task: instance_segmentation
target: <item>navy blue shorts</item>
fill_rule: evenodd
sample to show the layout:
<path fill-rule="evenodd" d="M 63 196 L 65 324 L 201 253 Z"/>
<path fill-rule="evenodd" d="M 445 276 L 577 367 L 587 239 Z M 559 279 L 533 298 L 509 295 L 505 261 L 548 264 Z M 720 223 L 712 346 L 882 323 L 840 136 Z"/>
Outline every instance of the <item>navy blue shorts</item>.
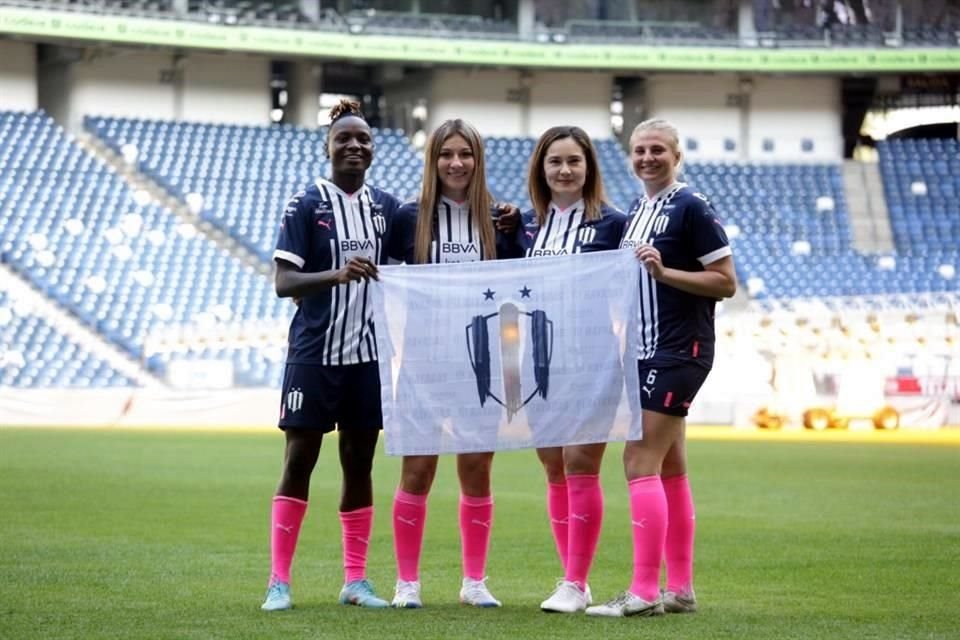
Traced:
<path fill-rule="evenodd" d="M 694 399 L 710 372 L 710 368 L 698 363 L 657 364 L 639 360 L 638 365 L 641 405 L 642 409 L 674 416 L 685 417 Z"/>
<path fill-rule="evenodd" d="M 294 364 L 286 364 L 282 388 L 279 428 L 284 430 L 288 428 L 317 430 L 326 433 L 334 430 L 357 429 L 382 429 L 381 387 L 378 362 L 371 362 L 351 365 L 333 366 Z"/>

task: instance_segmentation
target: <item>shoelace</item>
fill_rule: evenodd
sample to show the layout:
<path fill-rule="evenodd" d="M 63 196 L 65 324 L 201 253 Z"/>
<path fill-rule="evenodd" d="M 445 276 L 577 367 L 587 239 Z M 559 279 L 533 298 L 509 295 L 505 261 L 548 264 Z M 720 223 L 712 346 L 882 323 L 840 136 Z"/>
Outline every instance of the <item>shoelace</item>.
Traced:
<path fill-rule="evenodd" d="M 466 593 L 470 595 L 476 595 L 493 598 L 485 584 L 486 578 L 469 583 L 466 588 Z"/>
<path fill-rule="evenodd" d="M 621 607 L 629 604 L 633 596 L 628 591 L 624 591 L 613 599 L 608 602 L 606 606 L 615 607 Z"/>

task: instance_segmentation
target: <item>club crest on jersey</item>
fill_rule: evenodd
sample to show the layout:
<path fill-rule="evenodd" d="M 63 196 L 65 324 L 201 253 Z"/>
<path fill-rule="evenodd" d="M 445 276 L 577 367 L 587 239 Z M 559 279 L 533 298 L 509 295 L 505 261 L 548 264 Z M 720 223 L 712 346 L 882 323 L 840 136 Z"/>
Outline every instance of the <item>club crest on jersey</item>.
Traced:
<path fill-rule="evenodd" d="M 304 395 L 300 388 L 295 388 L 287 393 L 285 405 L 282 409 L 287 409 L 291 413 L 295 413 L 302 409 Z"/>
<path fill-rule="evenodd" d="M 374 214 L 372 217 L 372 222 L 374 230 L 377 236 L 382 236 L 386 230 L 386 218 L 381 214 L 382 206 L 380 205 L 374 205 L 373 208 Z"/>
<path fill-rule="evenodd" d="M 592 243 L 596 236 L 596 228 L 592 226 L 583 226 L 578 231 L 578 245 L 586 245 Z"/>
<path fill-rule="evenodd" d="M 522 311 L 512 302 L 506 302 L 500 305 L 497 312 L 485 315 L 475 315 L 466 327 L 466 345 L 471 366 L 475 376 L 480 406 L 483 407 L 488 398 L 505 408 L 508 422 L 538 394 L 545 402 L 548 398 L 550 369 L 553 349 L 553 323 L 542 310 Z M 525 397 L 521 379 L 521 344 L 520 321 L 524 317 L 529 318 L 529 328 L 532 345 L 532 356 L 536 388 Z M 490 330 L 488 320 L 499 317 L 499 337 L 503 386 L 502 397 L 498 397 L 491 388 Z M 488 290 L 484 293 L 485 299 L 492 300 L 494 292 Z M 528 298 L 530 290 L 526 286 L 521 291 Z"/>
<path fill-rule="evenodd" d="M 669 224 L 669 216 L 661 214 L 656 217 L 653 224 L 652 229 L 652 235 L 659 235 L 663 233 L 666 229 Z"/>

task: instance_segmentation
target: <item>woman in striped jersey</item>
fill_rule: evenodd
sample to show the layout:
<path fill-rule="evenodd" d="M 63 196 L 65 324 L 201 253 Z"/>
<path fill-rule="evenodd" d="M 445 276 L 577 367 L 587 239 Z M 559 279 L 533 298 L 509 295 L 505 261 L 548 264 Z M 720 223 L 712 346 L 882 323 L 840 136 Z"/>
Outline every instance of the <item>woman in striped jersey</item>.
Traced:
<path fill-rule="evenodd" d="M 632 134 L 630 154 L 633 169 L 643 183 L 644 193 L 632 204 L 622 246 L 634 248 L 641 262 L 638 361 L 644 439 L 625 444 L 624 463 L 629 490 L 634 551 L 633 581 L 628 589 L 607 603 L 587 610 L 588 615 L 611 616 L 643 616 L 696 611 L 693 583 L 694 508 L 688 480 L 685 445 L 685 415 L 712 367 L 715 340 L 714 311 L 716 300 L 733 296 L 737 286 L 732 254 L 724 229 L 708 199 L 676 180 L 681 159 L 677 129 L 664 120 L 649 120 L 638 125 Z M 659 591 L 661 562 L 666 561 L 666 590 Z"/>
<path fill-rule="evenodd" d="M 558 126 L 547 130 L 539 139 L 529 165 L 528 189 L 533 208 L 523 216 L 523 233 L 528 256 L 549 256 L 618 249 L 626 218 L 623 213 L 607 205 L 596 151 L 588 135 L 577 126 Z M 590 600 L 587 578 L 600 534 L 603 514 L 603 496 L 598 475 L 606 443 L 538 448 L 537 453 L 546 473 L 548 513 L 556 546 L 564 571 L 564 578 L 550 597 L 540 605 L 543 611 L 570 613 L 584 611 Z M 602 419 L 613 421 L 613 414 Z"/>
<path fill-rule="evenodd" d="M 393 220 L 400 203 L 395 197 L 364 182 L 374 154 L 373 135 L 356 102 L 343 101 L 332 109 L 326 148 L 331 164 L 330 179 L 319 178 L 291 198 L 283 213 L 274 258 L 276 264 L 275 287 L 278 296 L 300 299 L 289 330 L 289 344 L 282 390 L 279 426 L 285 433 L 286 443 L 283 470 L 271 510 L 271 575 L 263 610 L 273 611 L 291 608 L 290 569 L 307 503 L 311 473 L 316 463 L 324 433 L 337 429 L 343 484 L 340 505 L 345 580 L 339 602 L 381 609 L 389 604 L 376 596 L 365 576 L 367 553 L 373 518 L 371 468 L 382 421 L 376 339 L 368 293 L 369 279 L 377 279 L 377 265 L 398 252 L 389 249 Z"/>
<path fill-rule="evenodd" d="M 519 222 L 519 211 L 506 205 L 495 209 L 487 187 L 483 143 L 477 129 L 462 120 L 445 120 L 427 140 L 422 190 L 418 200 L 403 205 L 398 213 L 395 232 L 406 262 L 414 264 L 435 263 L 456 263 L 522 256 L 523 249 L 512 240 Z M 459 598 L 465 604 L 481 607 L 498 607 L 502 604 L 490 593 L 485 582 L 486 563 L 494 510 L 490 479 L 493 452 L 457 454 L 457 470 L 460 482 L 459 519 L 461 535 L 463 580 Z M 429 492 L 436 474 L 438 455 L 418 455 L 403 457 L 401 479 L 394 499 L 393 520 L 398 575 L 393 607 L 420 608 L 422 604 L 419 568 Z M 509 240 L 500 228 L 514 232 Z M 401 394 L 404 380 L 401 370 Z"/>

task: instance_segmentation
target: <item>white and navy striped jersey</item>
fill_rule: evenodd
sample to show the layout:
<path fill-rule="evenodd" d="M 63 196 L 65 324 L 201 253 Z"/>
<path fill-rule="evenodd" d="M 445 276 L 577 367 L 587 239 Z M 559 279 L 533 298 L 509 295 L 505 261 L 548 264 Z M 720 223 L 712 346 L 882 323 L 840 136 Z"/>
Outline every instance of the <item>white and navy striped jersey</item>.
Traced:
<path fill-rule="evenodd" d="M 622 236 L 626 218 L 623 213 L 606 205 L 601 206 L 601 216 L 598 220 L 588 221 L 584 219 L 584 204 L 581 200 L 562 210 L 551 202 L 543 227 L 538 224 L 535 213 L 531 210 L 523 214 L 521 231 L 527 257 L 563 255 L 613 249 L 618 248 Z"/>
<path fill-rule="evenodd" d="M 641 196 L 632 203 L 628 213 L 628 220 L 621 247 L 630 247 L 651 244 L 659 251 L 665 267 L 689 271 L 702 271 L 704 266 L 732 254 L 726 234 L 712 206 L 705 196 L 694 192 L 685 184 L 676 182 L 652 197 Z M 638 359 L 642 360 L 695 361 L 712 366 L 715 339 L 714 322 L 715 300 L 685 292 L 656 281 L 645 269 L 641 269 L 640 282 Z"/>
<path fill-rule="evenodd" d="M 388 255 L 395 253 L 390 242 L 392 222 L 400 202 L 393 196 L 367 184 L 353 194 L 347 194 L 325 178 L 317 181 L 292 197 L 283 213 L 274 259 L 292 263 L 305 272 L 319 272 L 340 269 L 353 257 L 366 257 L 378 264 L 384 264 Z M 292 320 L 289 333 L 287 363 L 337 366 L 377 361 L 376 337 L 367 282 L 342 284 L 303 299 Z"/>
<path fill-rule="evenodd" d="M 477 222 L 471 211 L 467 202 L 462 203 L 440 196 L 434 221 L 433 236 L 430 253 L 430 262 L 435 264 L 471 262 L 481 260 L 484 253 L 484 248 L 477 226 Z M 404 203 L 398 211 L 394 232 L 397 246 L 402 247 L 402 259 L 410 265 L 415 262 L 415 234 L 418 212 L 418 201 Z M 507 238 L 500 231 L 496 231 L 496 258 L 514 258 L 523 256 L 523 248 L 517 245 L 514 238 Z M 493 216 L 497 211 L 492 211 L 487 214 Z"/>

